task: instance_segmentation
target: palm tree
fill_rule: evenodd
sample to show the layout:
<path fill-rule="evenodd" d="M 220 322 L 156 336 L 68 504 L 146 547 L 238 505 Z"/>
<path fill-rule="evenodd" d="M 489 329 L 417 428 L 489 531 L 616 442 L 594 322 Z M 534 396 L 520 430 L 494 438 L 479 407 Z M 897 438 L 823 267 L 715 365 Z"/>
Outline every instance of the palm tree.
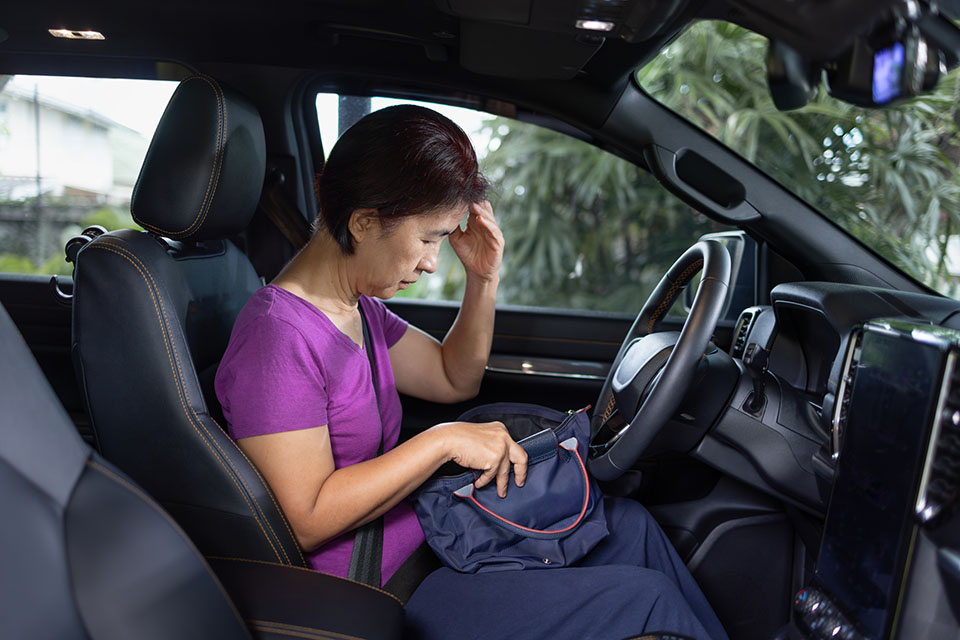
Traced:
<path fill-rule="evenodd" d="M 503 295 L 506 302 L 531 305 L 636 312 L 665 271 L 681 252 L 701 235 L 718 227 L 669 194 L 649 175 L 631 163 L 580 140 L 530 124 L 497 118 L 486 127 L 491 146 L 484 161 L 484 170 L 500 191 L 494 204 L 510 247 L 504 261 Z"/>
<path fill-rule="evenodd" d="M 874 250 L 922 282 L 950 296 L 960 293 L 958 278 L 950 274 L 946 257 L 954 241 L 960 251 L 960 71 L 951 72 L 933 93 L 882 109 L 863 109 L 834 100 L 822 88 L 805 108 L 788 112 L 776 110 L 767 88 L 765 61 L 768 43 L 763 37 L 729 23 L 704 21 L 689 28 L 636 76 L 647 92 L 751 161 Z M 537 126 L 496 117 L 485 124 L 489 144 L 482 167 L 498 188 L 494 203 L 508 242 L 501 296 L 506 303 L 636 312 L 671 261 L 701 234 L 723 228 L 670 195 L 651 176 L 634 165 L 585 142 Z M 449 269 L 433 288 L 454 299 L 462 292 L 463 276 L 451 255 L 441 262 Z"/>
<path fill-rule="evenodd" d="M 947 272 L 948 243 L 960 230 L 960 129 L 957 106 L 960 95 L 960 71 L 955 70 L 942 80 L 935 92 L 882 109 L 864 109 L 836 101 L 821 88 L 807 107 L 789 112 L 776 111 L 768 92 L 764 64 L 767 42 L 763 37 L 729 23 L 700 22 L 670 44 L 654 62 L 638 72 L 638 79 L 647 91 L 764 170 L 866 244 L 922 282 L 952 296 L 959 294 L 958 279 Z"/>

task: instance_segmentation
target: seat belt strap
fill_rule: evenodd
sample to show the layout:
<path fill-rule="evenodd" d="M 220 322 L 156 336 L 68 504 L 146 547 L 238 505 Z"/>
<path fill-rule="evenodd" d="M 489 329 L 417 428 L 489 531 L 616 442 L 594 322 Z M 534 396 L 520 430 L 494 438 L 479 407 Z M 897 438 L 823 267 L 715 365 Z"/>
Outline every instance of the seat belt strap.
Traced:
<path fill-rule="evenodd" d="M 375 520 L 364 525 L 356 530 L 348 573 L 348 578 L 380 589 L 381 583 L 381 571 L 383 547 L 384 519 L 382 515 Z M 377 453 L 378 458 L 383 453 L 384 443 L 384 436 L 377 383 L 377 379 L 371 342 L 365 317 L 362 310 L 362 306 L 358 303 L 362 324 L 364 345 L 370 365 L 371 375 L 377 406 L 378 423 L 380 427 L 380 442 Z"/>
<path fill-rule="evenodd" d="M 296 206 L 286 196 L 282 191 L 283 179 L 283 174 L 276 170 L 269 173 L 262 190 L 258 206 L 267 216 L 293 247 L 295 251 L 299 251 L 309 240 L 311 235 L 310 226 L 306 219 Z"/>

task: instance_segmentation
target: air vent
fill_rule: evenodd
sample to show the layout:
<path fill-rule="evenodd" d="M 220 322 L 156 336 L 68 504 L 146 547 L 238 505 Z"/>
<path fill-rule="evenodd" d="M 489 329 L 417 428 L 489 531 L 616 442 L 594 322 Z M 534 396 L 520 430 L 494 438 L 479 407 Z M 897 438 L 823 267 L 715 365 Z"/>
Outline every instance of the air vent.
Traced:
<path fill-rule="evenodd" d="M 922 522 L 927 522 L 936 517 L 942 510 L 956 499 L 960 488 L 960 373 L 957 369 L 957 353 L 952 350 L 947 359 L 943 381 L 937 405 L 936 420 L 931 433 L 927 456 L 922 476 L 916 508 L 916 512 Z"/>
<path fill-rule="evenodd" d="M 847 425 L 849 404 L 857 368 L 860 357 L 863 333 L 859 330 L 852 334 L 849 340 L 837 392 L 837 399 L 834 409 L 832 421 L 832 457 L 834 461 L 838 459 L 843 436 Z"/>
<path fill-rule="evenodd" d="M 755 320 L 759 314 L 759 310 L 755 308 L 752 308 L 743 310 L 737 322 L 735 331 L 733 344 L 731 348 L 731 355 L 735 358 L 742 358 L 744 353 L 748 336 Z"/>

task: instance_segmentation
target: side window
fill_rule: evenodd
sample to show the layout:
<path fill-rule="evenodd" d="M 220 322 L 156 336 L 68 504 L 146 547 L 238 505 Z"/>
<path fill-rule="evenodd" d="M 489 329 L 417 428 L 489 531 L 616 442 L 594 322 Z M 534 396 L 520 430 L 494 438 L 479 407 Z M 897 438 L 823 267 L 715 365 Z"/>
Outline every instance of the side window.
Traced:
<path fill-rule="evenodd" d="M 636 313 L 667 269 L 683 251 L 705 233 L 730 229 L 701 215 L 666 191 L 652 176 L 627 161 L 583 141 L 540 126 L 464 108 L 418 102 L 451 118 L 469 135 L 479 155 L 481 169 L 494 186 L 489 197 L 505 236 L 506 245 L 498 303 L 513 305 Z M 414 101 L 318 94 L 317 107 L 322 140 L 328 153 L 339 134 L 364 114 L 386 106 Z M 447 243 L 443 245 L 439 270 L 397 296 L 436 300 L 460 300 L 464 283 L 464 271 Z M 672 312 L 684 312 L 678 303 Z"/>
<path fill-rule="evenodd" d="M 100 224 L 108 229 L 137 228 L 130 216 L 130 196 L 151 137 L 177 82 L 163 81 L 14 75 L 0 76 L 0 272 L 52 274 L 71 274 L 71 266 L 63 260 L 64 241 L 91 224 Z"/>

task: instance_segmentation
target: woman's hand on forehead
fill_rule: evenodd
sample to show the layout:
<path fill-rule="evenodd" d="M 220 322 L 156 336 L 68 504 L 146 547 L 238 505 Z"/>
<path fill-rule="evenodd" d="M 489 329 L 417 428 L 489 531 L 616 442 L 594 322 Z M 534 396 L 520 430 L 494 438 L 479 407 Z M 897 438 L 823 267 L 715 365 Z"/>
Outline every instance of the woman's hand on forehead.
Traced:
<path fill-rule="evenodd" d="M 468 275 L 488 281 L 498 278 L 503 253 L 504 241 L 503 235 L 496 221 L 492 206 L 489 201 L 469 204 L 467 226 L 465 230 L 458 228 L 450 235 L 450 243 L 466 270 Z"/>

